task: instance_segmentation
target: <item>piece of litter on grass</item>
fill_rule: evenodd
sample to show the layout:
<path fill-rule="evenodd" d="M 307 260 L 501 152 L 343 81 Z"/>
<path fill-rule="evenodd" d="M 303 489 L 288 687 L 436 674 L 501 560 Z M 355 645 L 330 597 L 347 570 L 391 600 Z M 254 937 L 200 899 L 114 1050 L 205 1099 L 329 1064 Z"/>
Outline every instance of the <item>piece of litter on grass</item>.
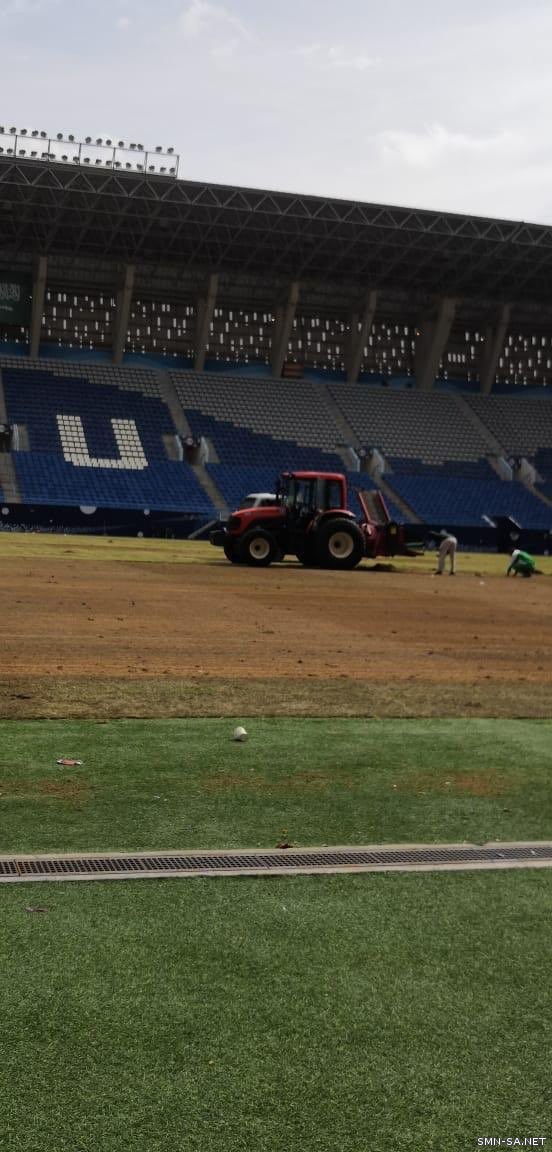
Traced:
<path fill-rule="evenodd" d="M 80 766 L 83 764 L 82 760 L 69 757 L 64 757 L 57 759 L 56 763 L 61 766 Z"/>
<path fill-rule="evenodd" d="M 30 913 L 44 913 L 48 912 L 48 908 L 43 906 L 27 906 L 25 910 Z"/>

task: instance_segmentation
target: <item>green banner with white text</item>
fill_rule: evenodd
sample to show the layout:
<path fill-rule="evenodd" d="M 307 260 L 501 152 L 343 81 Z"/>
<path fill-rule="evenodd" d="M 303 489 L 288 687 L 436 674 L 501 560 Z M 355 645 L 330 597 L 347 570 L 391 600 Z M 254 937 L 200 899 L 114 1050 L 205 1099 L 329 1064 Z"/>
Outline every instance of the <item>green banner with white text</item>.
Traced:
<path fill-rule="evenodd" d="M 4 325 L 25 326 L 29 324 L 31 312 L 31 282 L 20 277 L 0 272 L 0 324 Z"/>

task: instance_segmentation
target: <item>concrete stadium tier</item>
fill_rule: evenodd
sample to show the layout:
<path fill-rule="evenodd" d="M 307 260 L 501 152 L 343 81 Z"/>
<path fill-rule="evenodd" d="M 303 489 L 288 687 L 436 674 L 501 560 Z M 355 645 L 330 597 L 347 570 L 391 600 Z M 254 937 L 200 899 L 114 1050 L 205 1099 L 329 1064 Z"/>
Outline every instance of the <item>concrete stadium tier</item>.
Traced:
<path fill-rule="evenodd" d="M 329 391 L 363 446 L 377 449 L 384 455 L 419 458 L 429 464 L 441 464 L 445 459 L 473 460 L 485 455 L 490 450 L 484 436 L 470 421 L 452 395 L 436 393 L 426 394 L 408 390 L 394 391 L 362 385 L 331 384 Z"/>
<path fill-rule="evenodd" d="M 521 397 L 493 396 L 469 396 L 468 401 L 471 408 L 489 430 L 500 442 L 508 454 L 525 456 L 531 458 L 541 449 L 546 448 L 552 449 L 552 396 L 546 395 L 539 397 L 529 395 Z"/>
<path fill-rule="evenodd" d="M 318 448 L 328 452 L 335 452 L 336 446 L 344 441 L 344 435 L 337 422 L 334 409 L 323 385 L 304 381 L 295 382 L 247 377 L 170 372 L 182 407 L 248 429 L 254 433 L 264 433 L 276 438 L 290 440 L 304 447 Z"/>

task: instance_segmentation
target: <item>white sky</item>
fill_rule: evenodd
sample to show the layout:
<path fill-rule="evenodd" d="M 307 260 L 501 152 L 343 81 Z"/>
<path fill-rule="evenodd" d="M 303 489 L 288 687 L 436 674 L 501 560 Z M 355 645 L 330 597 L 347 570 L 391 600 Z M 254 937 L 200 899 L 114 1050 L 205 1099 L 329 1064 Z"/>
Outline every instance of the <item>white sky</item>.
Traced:
<path fill-rule="evenodd" d="M 181 155 L 182 177 L 552 223 L 552 136 L 548 129 L 552 104 L 552 5 L 550 0 L 344 0 L 222 0 L 0 0 L 0 123 L 113 138 L 174 146 Z"/>

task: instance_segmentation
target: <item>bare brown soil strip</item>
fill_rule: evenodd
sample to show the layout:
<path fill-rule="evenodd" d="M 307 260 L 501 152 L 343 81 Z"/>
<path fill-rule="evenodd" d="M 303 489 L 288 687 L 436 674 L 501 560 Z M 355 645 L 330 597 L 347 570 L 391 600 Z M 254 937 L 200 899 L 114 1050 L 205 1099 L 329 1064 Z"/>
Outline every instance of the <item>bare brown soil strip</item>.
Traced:
<path fill-rule="evenodd" d="M 552 580 L 519 581 L 463 575 L 439 580 L 426 573 L 312 572 L 294 566 L 258 571 L 218 564 L 150 564 L 101 561 L 77 562 L 68 554 L 64 560 L 5 558 L 0 572 L 2 675 L 0 686 L 0 715 L 7 717 L 79 716 L 302 715 L 434 716 L 438 715 L 550 717 L 552 709 Z"/>

